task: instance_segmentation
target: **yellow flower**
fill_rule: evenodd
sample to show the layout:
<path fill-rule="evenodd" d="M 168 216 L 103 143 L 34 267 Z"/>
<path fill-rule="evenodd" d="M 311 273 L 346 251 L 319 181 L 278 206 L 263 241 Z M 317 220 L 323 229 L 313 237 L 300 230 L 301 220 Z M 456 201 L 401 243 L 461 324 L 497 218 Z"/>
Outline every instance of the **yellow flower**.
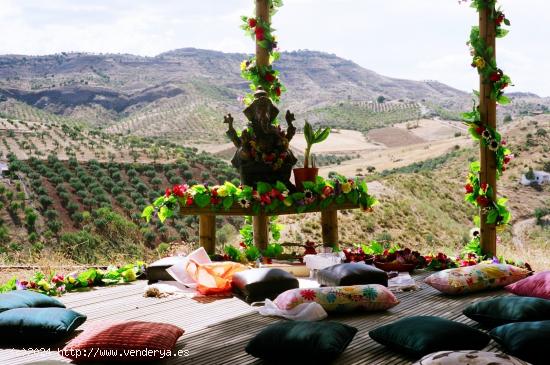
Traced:
<path fill-rule="evenodd" d="M 347 194 L 348 193 L 351 191 L 351 184 L 348 182 L 342 184 L 342 191 Z"/>
<path fill-rule="evenodd" d="M 222 197 L 226 197 L 228 194 L 228 193 L 225 186 L 221 186 L 217 191 L 218 196 Z"/>
<path fill-rule="evenodd" d="M 37 281 L 37 285 L 41 287 L 45 290 L 47 291 L 50 290 L 50 285 L 43 279 L 38 282 Z"/>
<path fill-rule="evenodd" d="M 481 69 L 485 68 L 486 64 L 485 60 L 481 57 L 480 58 L 479 56 L 474 59 L 474 63 L 477 67 L 477 68 Z"/>
<path fill-rule="evenodd" d="M 246 61 L 242 61 L 240 65 L 240 67 L 241 71 L 245 71 L 247 68 L 247 61 L 245 60 Z"/>
<path fill-rule="evenodd" d="M 290 207 L 292 204 L 292 198 L 287 197 L 283 202 L 284 202 L 285 206 Z"/>

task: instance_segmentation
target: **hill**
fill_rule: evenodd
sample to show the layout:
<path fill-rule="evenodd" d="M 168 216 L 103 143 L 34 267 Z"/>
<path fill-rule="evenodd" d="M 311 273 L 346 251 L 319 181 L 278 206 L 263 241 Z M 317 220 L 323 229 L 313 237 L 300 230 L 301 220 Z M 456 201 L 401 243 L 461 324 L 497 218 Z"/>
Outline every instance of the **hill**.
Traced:
<path fill-rule="evenodd" d="M 185 142 L 210 142 L 224 139 L 221 118 L 228 111 L 242 119 L 238 99 L 249 86 L 240 77 L 239 64 L 247 55 L 186 48 L 160 54 L 154 57 L 144 57 L 122 54 L 106 54 L 66 53 L 37 57 L 12 55 L 0 56 L 0 92 L 4 99 L 15 100 L 59 116 L 65 116 L 91 126 L 99 126 L 112 133 L 165 137 Z M 339 125 L 351 123 L 352 128 L 363 131 L 385 124 L 395 123 L 416 118 L 420 114 L 431 114 L 457 118 L 458 112 L 470 106 L 470 96 L 466 93 L 435 81 L 414 81 L 397 79 L 380 75 L 334 55 L 311 51 L 284 52 L 277 66 L 281 73 L 281 78 L 290 91 L 282 99 L 282 107 L 295 111 L 301 124 L 305 118 L 315 122 Z M 550 106 L 550 101 L 531 94 L 519 94 L 515 96 L 524 102 L 508 112 L 514 115 Z M 380 95 L 395 105 L 391 110 L 373 110 L 372 105 Z M 7 112 L 5 107 L 0 102 L 0 111 Z M 372 122 L 378 115 L 383 122 Z M 344 102 L 349 107 L 342 108 Z"/>

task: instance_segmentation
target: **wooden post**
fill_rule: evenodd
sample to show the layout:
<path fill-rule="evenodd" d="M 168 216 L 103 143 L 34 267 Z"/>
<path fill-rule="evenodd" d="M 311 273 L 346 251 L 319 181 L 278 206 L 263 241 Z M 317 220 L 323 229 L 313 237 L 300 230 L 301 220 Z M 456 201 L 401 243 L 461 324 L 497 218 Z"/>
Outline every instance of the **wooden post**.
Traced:
<path fill-rule="evenodd" d="M 270 17 L 269 0 L 256 0 L 256 19 L 259 20 L 261 19 L 263 22 L 270 23 Z M 269 54 L 267 49 L 263 48 L 256 42 L 256 64 L 258 67 L 267 66 L 269 65 Z"/>
<path fill-rule="evenodd" d="M 205 249 L 207 253 L 211 254 L 215 254 L 216 240 L 216 215 L 199 215 L 199 241 L 201 246 Z"/>
<path fill-rule="evenodd" d="M 321 210 L 321 219 L 322 233 L 323 245 L 326 247 L 338 247 L 339 240 L 338 233 L 338 225 L 337 210 Z"/>
<path fill-rule="evenodd" d="M 261 214 L 257 216 L 253 216 L 253 234 L 255 246 L 261 250 L 266 249 L 269 241 L 268 216 Z"/>
<path fill-rule="evenodd" d="M 486 82 L 480 74 L 480 101 L 479 108 L 481 119 L 481 124 L 496 129 L 496 101 L 491 99 L 491 90 L 492 86 L 489 81 Z M 492 189 L 493 195 L 491 200 L 496 201 L 497 189 L 496 180 L 497 173 L 496 158 L 495 153 L 489 150 L 487 147 L 480 144 L 480 156 L 481 162 L 480 183 L 487 183 Z M 491 18 L 492 9 L 486 8 L 479 11 L 479 20 L 480 36 L 487 46 L 493 48 L 493 57 L 496 57 L 495 47 L 496 41 L 496 33 L 495 20 Z M 486 223 L 487 215 L 482 208 L 480 214 L 481 221 L 480 225 L 481 237 L 481 248 L 483 253 L 490 257 L 496 255 L 496 227 L 494 224 L 490 225 Z"/>

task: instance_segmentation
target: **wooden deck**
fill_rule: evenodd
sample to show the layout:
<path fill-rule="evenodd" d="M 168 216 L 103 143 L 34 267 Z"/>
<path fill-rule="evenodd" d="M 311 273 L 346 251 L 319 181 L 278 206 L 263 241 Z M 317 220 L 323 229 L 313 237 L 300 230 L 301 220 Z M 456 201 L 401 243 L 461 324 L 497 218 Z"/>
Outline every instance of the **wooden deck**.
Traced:
<path fill-rule="evenodd" d="M 161 360 L 157 364 L 260 364 L 260 361 L 248 355 L 244 349 L 249 340 L 264 327 L 282 319 L 259 316 L 253 308 L 236 298 L 212 299 L 203 297 L 193 299 L 174 296 L 162 299 L 142 297 L 146 282 L 140 281 L 133 284 L 101 289 L 83 293 L 71 293 L 60 298 L 68 307 L 88 316 L 88 320 L 80 329 L 98 321 L 112 321 L 139 320 L 171 323 L 179 326 L 185 330 L 185 334 L 180 338 L 176 349 L 187 349 L 190 356 Z M 370 339 L 367 331 L 401 318 L 416 315 L 435 315 L 476 326 L 474 322 L 462 315 L 462 310 L 473 301 L 508 294 L 502 290 L 459 297 L 447 297 L 421 282 L 427 273 L 414 276 L 422 290 L 397 294 L 400 304 L 388 311 L 379 313 L 329 316 L 329 320 L 339 321 L 360 329 L 353 341 L 336 363 L 341 364 L 409 364 L 414 360 L 396 354 Z M 0 347 L 0 365 L 25 364 L 47 360 L 67 361 L 54 351 L 40 352 Z M 498 345 L 492 341 L 485 350 L 498 349 Z"/>

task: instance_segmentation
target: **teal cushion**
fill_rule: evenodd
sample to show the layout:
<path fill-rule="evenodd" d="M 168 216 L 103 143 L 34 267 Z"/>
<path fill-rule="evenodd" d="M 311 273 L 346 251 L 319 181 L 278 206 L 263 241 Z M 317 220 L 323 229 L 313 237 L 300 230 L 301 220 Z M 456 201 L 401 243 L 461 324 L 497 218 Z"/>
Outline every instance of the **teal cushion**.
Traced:
<path fill-rule="evenodd" d="M 357 332 L 356 328 L 340 323 L 327 321 L 319 322 L 297 321 L 283 321 L 268 326 L 252 339 L 246 347 L 246 352 L 255 357 L 268 361 L 287 364 L 291 363 L 314 364 L 331 362 L 343 352 L 352 340 Z"/>
<path fill-rule="evenodd" d="M 374 340 L 394 350 L 416 358 L 418 358 L 434 352 L 446 350 L 481 350 L 489 343 L 490 337 L 486 334 L 470 327 L 464 324 L 441 318 L 430 316 L 416 316 L 402 319 L 369 332 L 370 337 Z"/>
<path fill-rule="evenodd" d="M 7 339 L 14 341 L 22 340 L 29 341 L 55 341 L 71 333 L 83 323 L 84 323 L 87 317 L 72 310 L 61 308 L 16 308 L 0 313 L 0 338 Z"/>
<path fill-rule="evenodd" d="M 490 327 L 494 327 L 509 323 L 535 321 L 550 320 L 550 300 L 538 298 L 508 296 L 510 297 L 502 297 L 478 302 L 470 305 L 464 309 L 463 314 L 484 326 Z"/>
<path fill-rule="evenodd" d="M 54 307 L 65 308 L 65 305 L 56 299 L 43 294 L 28 290 L 15 290 L 0 295 L 0 312 L 12 309 L 19 308 L 49 307 Z"/>
<path fill-rule="evenodd" d="M 505 352 L 515 356 L 534 365 L 541 364 L 550 364 L 549 359 L 548 346 L 550 343 L 550 321 L 539 321 L 535 322 L 521 322 L 508 324 L 494 328 L 490 333 L 491 337 L 504 348 Z"/>

